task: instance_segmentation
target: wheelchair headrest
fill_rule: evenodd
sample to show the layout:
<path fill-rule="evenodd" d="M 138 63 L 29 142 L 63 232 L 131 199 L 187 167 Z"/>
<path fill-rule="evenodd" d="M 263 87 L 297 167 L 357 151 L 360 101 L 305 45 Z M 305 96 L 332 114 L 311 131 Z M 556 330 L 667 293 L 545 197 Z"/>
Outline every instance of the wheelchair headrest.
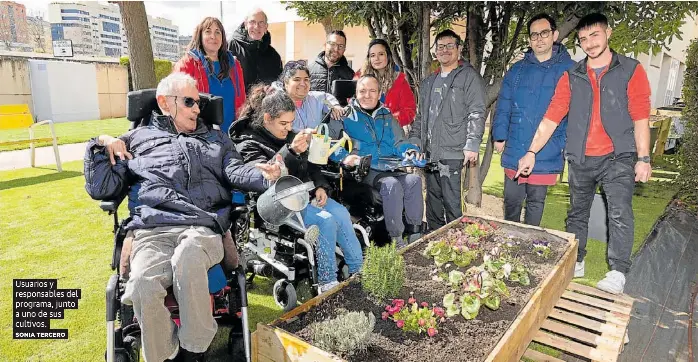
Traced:
<path fill-rule="evenodd" d="M 334 80 L 332 83 L 331 90 L 332 94 L 340 103 L 340 105 L 345 106 L 348 104 L 347 100 L 354 97 L 356 90 L 356 80 Z"/>
<path fill-rule="evenodd" d="M 142 126 L 147 126 L 150 122 L 153 111 L 157 114 L 162 114 L 157 103 L 156 96 L 156 89 L 144 89 L 142 90 L 132 91 L 127 94 L 127 118 L 131 123 L 131 129 Z M 203 122 L 209 125 L 220 125 L 223 120 L 223 98 L 205 93 L 200 93 L 199 96 L 201 100 L 202 108 L 199 117 Z"/>

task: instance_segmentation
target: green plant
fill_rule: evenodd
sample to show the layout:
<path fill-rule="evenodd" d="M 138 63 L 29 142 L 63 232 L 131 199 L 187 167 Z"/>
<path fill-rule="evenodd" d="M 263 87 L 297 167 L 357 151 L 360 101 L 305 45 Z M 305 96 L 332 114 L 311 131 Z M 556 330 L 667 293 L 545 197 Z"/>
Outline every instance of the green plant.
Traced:
<path fill-rule="evenodd" d="M 490 273 L 480 267 L 472 267 L 465 274 L 456 270 L 452 271 L 449 275 L 449 281 L 454 291 L 444 296 L 443 300 L 443 304 L 446 309 L 446 316 L 451 317 L 460 314 L 467 320 L 474 319 L 478 315 L 480 308 L 483 304 L 493 311 L 499 309 L 502 300 L 510 296 L 509 290 L 502 280 L 496 278 Z M 464 293 L 457 296 L 462 290 Z"/>
<path fill-rule="evenodd" d="M 398 253 L 394 242 L 384 247 L 377 247 L 372 242 L 367 251 L 361 279 L 363 289 L 380 300 L 392 296 L 397 295 L 403 286 L 405 277 L 405 266 L 403 257 Z"/>
<path fill-rule="evenodd" d="M 445 322 L 445 311 L 441 308 L 434 305 L 433 308 L 429 308 L 429 304 L 425 302 L 420 303 L 413 297 L 411 292 L 411 296 L 408 301 L 408 306 L 403 299 L 393 299 L 391 304 L 386 306 L 382 316 L 383 320 L 391 319 L 396 322 L 396 326 L 406 332 L 411 332 L 420 334 L 426 332 L 431 338 L 438 333 L 437 324 L 438 321 Z"/>
<path fill-rule="evenodd" d="M 371 342 L 375 323 L 375 316 L 371 313 L 342 311 L 336 318 L 315 323 L 309 326 L 313 342 L 316 346 L 334 353 L 339 353 L 351 355 L 357 352 L 365 350 Z"/>
<path fill-rule="evenodd" d="M 156 81 L 158 84 L 161 80 L 172 72 L 173 65 L 171 61 L 167 60 L 158 59 L 154 59 Z M 129 57 L 125 56 L 120 58 L 120 64 L 126 66 L 128 70 L 129 84 L 129 90 L 131 90 L 132 84 L 131 77 L 130 62 Z"/>

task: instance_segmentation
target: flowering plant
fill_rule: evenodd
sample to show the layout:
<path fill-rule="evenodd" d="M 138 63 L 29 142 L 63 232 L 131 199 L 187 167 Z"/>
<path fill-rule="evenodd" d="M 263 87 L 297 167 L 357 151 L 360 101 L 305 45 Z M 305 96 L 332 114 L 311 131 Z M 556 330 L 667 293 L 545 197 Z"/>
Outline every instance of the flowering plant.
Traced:
<path fill-rule="evenodd" d="M 533 243 L 533 249 L 536 253 L 538 255 L 544 258 L 544 259 L 548 259 L 551 255 L 551 251 L 549 246 L 549 242 L 542 240 L 534 240 Z"/>
<path fill-rule="evenodd" d="M 431 338 L 438 333 L 437 322 L 441 322 L 445 321 L 445 312 L 443 308 L 438 307 L 434 304 L 431 309 L 427 302 L 419 303 L 412 295 L 408 300 L 406 305 L 404 299 L 393 299 L 391 304 L 387 305 L 382 315 L 383 320 L 391 319 L 395 322 L 397 327 L 407 332 L 412 332 L 420 334 L 426 332 Z"/>
<path fill-rule="evenodd" d="M 460 313 L 466 320 L 474 319 L 478 314 L 482 304 L 493 310 L 499 309 L 501 300 L 510 296 L 509 290 L 502 280 L 496 278 L 490 273 L 480 267 L 472 267 L 465 273 L 455 270 L 449 274 L 449 281 L 454 291 L 444 296 L 443 304 L 446 309 L 446 314 L 449 318 Z M 457 300 L 456 292 L 464 291 Z"/>

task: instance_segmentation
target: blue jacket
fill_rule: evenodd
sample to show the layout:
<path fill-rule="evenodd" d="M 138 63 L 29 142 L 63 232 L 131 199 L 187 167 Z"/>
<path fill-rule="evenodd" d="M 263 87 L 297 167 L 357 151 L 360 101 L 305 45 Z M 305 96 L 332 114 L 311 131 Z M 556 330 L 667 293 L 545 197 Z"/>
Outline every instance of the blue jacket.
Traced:
<path fill-rule="evenodd" d="M 391 170 L 390 163 L 380 162 L 379 158 L 403 158 L 406 151 L 412 149 L 419 151 L 419 147 L 405 140 L 404 134 L 398 122 L 389 110 L 381 105 L 370 115 L 360 108 L 357 101 L 353 99 L 349 106 L 349 115 L 340 121 L 332 120 L 329 124 L 330 135 L 335 139 L 340 138 L 340 131 L 344 130 L 352 140 L 353 146 L 352 154 L 356 154 L 360 156 L 372 155 L 371 169 L 381 171 Z M 345 148 L 340 147 L 330 157 L 331 161 L 339 162 L 349 155 Z"/>
<path fill-rule="evenodd" d="M 501 163 L 504 168 L 517 170 L 519 159 L 524 156 L 529 148 L 535 133 L 552 99 L 558 81 L 565 71 L 572 67 L 575 63 L 563 45 L 554 43 L 552 58 L 542 63 L 537 60 L 531 48 L 526 52 L 524 59 L 514 64 L 506 74 L 499 94 L 493 126 L 492 134 L 495 141 L 506 141 L 505 149 L 501 158 Z M 563 151 L 566 143 L 567 118 L 565 118 L 556 129 L 550 139 L 536 156 L 536 162 L 532 174 L 553 174 L 562 172 L 564 165 Z"/>
<path fill-rule="evenodd" d="M 200 122 L 196 130 L 190 133 L 177 133 L 170 116 L 158 116 L 153 118 L 150 126 L 138 128 L 121 136 L 134 159 L 126 161 L 119 161 L 113 167 L 104 148 L 93 139 L 88 144 L 84 161 L 85 187 L 91 198 L 99 200 L 116 199 L 131 189 L 129 196 L 132 218 L 126 229 L 144 229 L 165 226 L 205 226 L 221 234 L 231 226 L 230 214 L 232 206 L 231 191 L 238 189 L 262 192 L 270 185 L 255 167 L 245 165 L 230 139 Z"/>

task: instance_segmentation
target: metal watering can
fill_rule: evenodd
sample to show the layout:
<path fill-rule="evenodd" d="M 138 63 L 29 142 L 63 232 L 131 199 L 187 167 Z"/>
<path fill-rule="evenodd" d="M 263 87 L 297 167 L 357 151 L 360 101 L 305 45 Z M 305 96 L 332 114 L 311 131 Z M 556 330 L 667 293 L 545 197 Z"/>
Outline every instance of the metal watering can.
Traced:
<path fill-rule="evenodd" d="M 281 177 L 268 189 L 259 197 L 256 204 L 258 213 L 263 220 L 268 223 L 277 226 L 282 225 L 288 218 L 304 209 L 309 204 L 309 192 L 315 188 L 313 181 L 304 183 L 299 179 L 293 176 L 288 175 Z"/>
<path fill-rule="evenodd" d="M 352 142 L 350 137 L 345 132 L 340 140 L 332 140 L 327 133 L 329 133 L 327 124 L 321 123 L 317 128 L 317 133 L 312 135 L 312 137 L 308 151 L 308 161 L 314 164 L 325 165 L 327 164 L 329 156 L 348 141 L 350 150 L 352 147 Z"/>

